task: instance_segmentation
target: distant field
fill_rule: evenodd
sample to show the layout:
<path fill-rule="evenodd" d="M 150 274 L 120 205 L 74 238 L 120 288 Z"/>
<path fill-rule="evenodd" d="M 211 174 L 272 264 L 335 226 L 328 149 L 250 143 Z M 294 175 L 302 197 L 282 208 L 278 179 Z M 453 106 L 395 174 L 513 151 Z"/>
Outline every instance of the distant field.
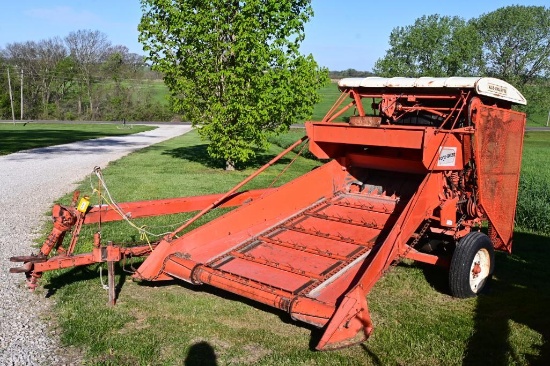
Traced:
<path fill-rule="evenodd" d="M 143 90 L 151 93 L 153 102 L 157 102 L 164 105 L 168 105 L 168 93 L 169 95 L 168 89 L 162 80 L 152 80 L 148 81 L 143 81 L 133 85 Z"/>
<path fill-rule="evenodd" d="M 156 127 L 134 125 L 124 128 L 120 125 L 110 124 L 56 124 L 52 123 L 44 124 L 31 123 L 27 124 L 19 123 L 14 124 L 10 123 L 0 123 L 0 155 L 10 154 L 19 151 L 35 148 L 51 146 L 84 140 L 110 136 L 117 136 L 131 134 L 150 130 Z"/>
<path fill-rule="evenodd" d="M 322 119 L 338 97 L 340 93 L 335 83 L 331 83 L 320 90 L 321 100 L 314 108 L 312 119 L 318 121 Z M 156 80 L 154 81 L 142 82 L 134 84 L 134 87 L 152 93 L 153 99 L 154 101 L 158 101 L 165 104 L 168 104 L 168 90 L 162 80 Z"/>

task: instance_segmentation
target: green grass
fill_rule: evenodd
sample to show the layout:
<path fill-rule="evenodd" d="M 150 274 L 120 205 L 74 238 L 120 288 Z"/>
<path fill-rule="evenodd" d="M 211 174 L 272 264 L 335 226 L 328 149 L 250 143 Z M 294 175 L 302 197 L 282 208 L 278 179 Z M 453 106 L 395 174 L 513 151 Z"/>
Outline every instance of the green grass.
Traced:
<path fill-rule="evenodd" d="M 338 88 L 336 83 L 331 82 L 327 85 L 321 88 L 319 92 L 320 94 L 320 101 L 314 107 L 314 108 L 311 120 L 316 121 L 321 121 L 325 115 L 330 109 L 333 105 L 341 93 Z M 351 112 L 349 113 L 345 115 L 349 115 Z"/>
<path fill-rule="evenodd" d="M 321 121 L 325 115 L 330 109 L 339 97 L 341 93 L 338 88 L 337 83 L 332 82 L 320 89 L 320 102 L 314 106 L 312 118 L 313 121 Z M 355 112 L 355 108 L 349 108 L 345 113 L 334 120 L 338 122 L 345 121 L 347 117 L 353 116 Z M 345 101 L 337 110 L 341 110 L 343 106 L 347 105 L 350 101 L 349 96 Z M 364 105 L 365 108 L 370 108 L 367 104 L 365 100 Z"/>
<path fill-rule="evenodd" d="M 410 262 L 402 263 L 376 284 L 368 299 L 375 326 L 374 335 L 365 344 L 330 352 L 317 352 L 312 349 L 321 332 L 290 320 L 287 314 L 208 286 L 196 287 L 179 282 L 143 284 L 133 283 L 120 268 L 118 282 L 121 288 L 118 305 L 113 308 L 105 307 L 106 293 L 100 286 L 98 265 L 52 273 L 47 276 L 46 286 L 56 304 L 55 318 L 62 330 L 62 343 L 82 348 L 89 365 L 144 365 L 211 364 L 214 359 L 221 365 L 506 365 L 548 364 L 550 360 L 550 316 L 546 310 L 550 299 L 550 267 L 546 264 L 550 253 L 549 237 L 525 231 L 516 231 L 513 256 L 498 255 L 494 281 L 488 293 L 474 299 L 460 300 L 447 295 L 447 275 L 444 270 Z M 120 201 L 171 197 L 225 191 L 250 173 L 252 169 L 234 172 L 224 172 L 204 156 L 206 147 L 193 132 L 132 154 L 111 164 L 104 173 L 112 194 Z M 541 155 L 549 156 L 546 133 L 530 133 L 526 139 L 523 173 L 548 182 L 547 163 Z M 104 240 L 139 241 L 139 235 L 120 224 L 103 224 L 102 229 Z M 281 183 L 312 169 L 318 164 L 311 159 L 299 158 Z M 291 157 L 272 168 L 249 188 L 268 185 Z M 175 215 L 167 221 L 145 220 L 139 222 L 158 232 L 166 229 L 154 227 L 184 220 L 187 215 Z M 281 148 L 274 147 L 254 162 L 255 168 L 268 160 Z M 89 250 L 90 237 L 97 228 L 91 227 L 81 235 L 85 250 Z M 289 136 L 281 137 L 278 143 L 285 144 L 302 132 L 294 130 Z M 91 191 L 87 181 L 80 187 L 83 192 Z"/>
<path fill-rule="evenodd" d="M 153 103 L 158 103 L 162 105 L 168 105 L 168 96 L 169 94 L 168 89 L 162 80 L 136 80 L 134 81 L 130 81 L 126 83 L 129 86 L 140 91 L 144 94 L 151 94 Z"/>
<path fill-rule="evenodd" d="M 546 124 L 548 120 L 548 114 L 550 111 L 550 107 L 548 112 L 546 112 L 534 113 L 527 116 L 527 126 L 534 127 L 546 127 Z"/>
<path fill-rule="evenodd" d="M 524 151 L 522 159 L 522 173 L 520 179 L 520 186 L 516 219 L 517 225 L 522 228 L 535 232 L 544 233 L 550 235 L 550 168 L 550 132 L 527 132 L 524 139 L 525 143 Z"/>
<path fill-rule="evenodd" d="M 31 123 L 27 124 L 17 123 L 15 125 L 10 123 L 0 123 L 0 155 L 10 154 L 18 151 L 35 148 L 44 147 L 109 136 L 117 136 L 131 134 L 150 130 L 155 128 L 148 126 L 140 126 L 136 125 L 131 128 L 123 128 L 119 125 L 111 124 L 45 124 Z"/>

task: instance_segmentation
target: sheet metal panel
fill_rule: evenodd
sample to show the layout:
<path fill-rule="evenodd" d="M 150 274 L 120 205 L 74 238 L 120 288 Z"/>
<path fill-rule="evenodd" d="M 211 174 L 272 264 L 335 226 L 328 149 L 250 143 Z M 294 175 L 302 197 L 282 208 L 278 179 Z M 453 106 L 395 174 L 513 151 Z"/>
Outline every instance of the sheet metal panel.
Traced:
<path fill-rule="evenodd" d="M 479 104 L 476 108 L 474 121 L 476 129 L 474 136 L 474 155 L 478 174 L 479 200 L 490 221 L 496 232 L 492 239 L 496 248 L 510 252 L 512 247 L 512 237 L 518 189 L 525 124 L 525 115 L 511 110 L 504 110 Z"/>

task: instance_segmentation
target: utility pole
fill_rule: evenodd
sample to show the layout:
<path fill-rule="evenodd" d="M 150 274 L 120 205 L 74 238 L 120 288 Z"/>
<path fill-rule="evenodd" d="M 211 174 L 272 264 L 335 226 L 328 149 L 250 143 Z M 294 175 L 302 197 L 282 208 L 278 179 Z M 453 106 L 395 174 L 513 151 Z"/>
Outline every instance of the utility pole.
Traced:
<path fill-rule="evenodd" d="M 24 111 L 23 102 L 23 69 L 22 66 L 20 72 L 21 70 L 20 78 L 21 76 L 20 85 L 20 119 L 22 122 L 23 118 Z"/>
<path fill-rule="evenodd" d="M 9 67 L 7 69 L 7 73 L 9 89 L 10 100 L 12 116 L 12 120 L 15 126 L 15 117 L 14 112 L 13 99 L 11 85 L 11 80 L 10 76 Z"/>
<path fill-rule="evenodd" d="M 548 127 L 550 122 L 550 111 L 549 111 L 547 120 L 546 127 Z"/>

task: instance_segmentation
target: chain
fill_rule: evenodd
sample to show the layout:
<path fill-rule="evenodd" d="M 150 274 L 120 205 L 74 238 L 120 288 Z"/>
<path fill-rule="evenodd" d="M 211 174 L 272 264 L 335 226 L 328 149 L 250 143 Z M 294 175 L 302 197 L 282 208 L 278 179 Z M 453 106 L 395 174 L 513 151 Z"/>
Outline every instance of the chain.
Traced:
<path fill-rule="evenodd" d="M 414 249 L 425 233 L 430 226 L 431 222 L 431 219 L 428 219 L 420 231 L 418 235 L 408 247 L 403 254 L 399 255 L 398 259 L 391 264 L 385 271 L 385 273 L 389 272 L 389 271 L 397 266 L 409 253 L 413 249 Z M 457 222 L 456 229 L 457 231 L 464 220 L 466 219 L 467 215 L 463 214 L 461 218 Z"/>
<path fill-rule="evenodd" d="M 412 249 L 414 249 L 425 233 L 430 226 L 431 222 L 431 219 L 428 219 L 420 231 L 418 235 L 408 247 L 403 254 L 399 255 L 398 259 L 391 264 L 383 273 L 387 273 L 398 265 L 408 254 Z"/>
<path fill-rule="evenodd" d="M 456 231 L 458 231 L 460 227 L 460 226 L 465 219 L 466 219 L 467 215 L 468 214 L 463 214 L 461 218 L 457 221 L 456 227 Z"/>
<path fill-rule="evenodd" d="M 465 219 L 466 219 L 467 215 L 468 214 L 463 214 L 459 220 L 457 222 L 455 232 L 454 239 L 456 240 L 459 238 L 457 237 L 460 227 Z"/>

